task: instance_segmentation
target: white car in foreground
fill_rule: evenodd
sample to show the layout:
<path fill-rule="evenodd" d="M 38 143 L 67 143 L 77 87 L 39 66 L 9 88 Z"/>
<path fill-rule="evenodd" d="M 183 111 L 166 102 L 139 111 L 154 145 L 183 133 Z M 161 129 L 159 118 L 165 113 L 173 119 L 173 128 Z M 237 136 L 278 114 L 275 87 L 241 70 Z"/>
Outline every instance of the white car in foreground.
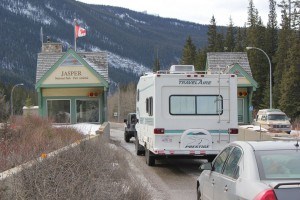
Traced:
<path fill-rule="evenodd" d="M 237 141 L 230 144 L 221 151 L 212 163 L 204 163 L 201 167 L 203 171 L 197 180 L 197 200 L 246 200 L 300 200 L 300 149 L 297 141 L 263 141 L 257 142 L 251 141 Z"/>

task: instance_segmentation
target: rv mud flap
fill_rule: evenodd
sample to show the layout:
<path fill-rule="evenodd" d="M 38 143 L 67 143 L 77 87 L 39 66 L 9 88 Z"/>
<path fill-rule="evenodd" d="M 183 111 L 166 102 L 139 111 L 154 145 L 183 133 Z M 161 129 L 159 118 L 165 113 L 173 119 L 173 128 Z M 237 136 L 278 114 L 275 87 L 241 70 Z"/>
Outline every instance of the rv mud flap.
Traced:
<path fill-rule="evenodd" d="M 212 150 L 212 137 L 210 133 L 207 130 L 203 129 L 189 129 L 185 131 L 184 131 L 181 137 L 180 145 L 180 149 L 183 150 Z"/>

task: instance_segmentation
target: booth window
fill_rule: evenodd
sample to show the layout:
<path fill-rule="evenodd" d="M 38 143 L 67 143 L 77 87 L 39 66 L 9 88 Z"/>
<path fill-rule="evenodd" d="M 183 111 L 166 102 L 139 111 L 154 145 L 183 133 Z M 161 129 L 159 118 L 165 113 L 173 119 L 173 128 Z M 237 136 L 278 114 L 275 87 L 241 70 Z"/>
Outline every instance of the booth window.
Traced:
<path fill-rule="evenodd" d="M 47 106 L 48 114 L 48 118 L 52 119 L 54 122 L 55 123 L 70 123 L 70 100 L 47 100 Z"/>
<path fill-rule="evenodd" d="M 97 100 L 76 100 L 76 109 L 77 115 L 76 113 L 77 118 L 77 122 L 99 122 L 99 101 Z"/>

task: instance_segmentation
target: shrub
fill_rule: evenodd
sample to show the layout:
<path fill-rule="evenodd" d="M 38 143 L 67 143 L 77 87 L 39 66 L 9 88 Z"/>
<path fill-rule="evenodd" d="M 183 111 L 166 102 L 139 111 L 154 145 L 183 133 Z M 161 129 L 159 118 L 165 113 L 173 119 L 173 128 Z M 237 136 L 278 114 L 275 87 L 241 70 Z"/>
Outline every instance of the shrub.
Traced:
<path fill-rule="evenodd" d="M 74 129 L 70 128 L 53 128 L 51 122 L 45 119 L 34 116 L 27 116 L 25 117 L 17 118 L 13 118 L 9 126 L 5 126 L 0 135 L 0 172 L 1 172 L 21 164 L 38 157 L 43 153 L 48 153 L 55 150 L 72 143 L 78 140 L 83 138 L 84 136 Z"/>
<path fill-rule="evenodd" d="M 24 170 L 12 178 L 8 184 L 7 180 L 0 188 L 0 199 L 70 199 L 74 200 L 85 199 L 105 199 L 116 200 L 123 199 L 146 200 L 151 198 L 147 189 L 139 179 L 133 176 L 130 172 L 130 168 L 127 160 L 122 157 L 123 153 L 117 148 L 111 148 L 111 145 L 101 137 L 96 137 L 98 138 L 83 142 L 79 145 L 55 156 L 44 160 L 44 161 Z"/>

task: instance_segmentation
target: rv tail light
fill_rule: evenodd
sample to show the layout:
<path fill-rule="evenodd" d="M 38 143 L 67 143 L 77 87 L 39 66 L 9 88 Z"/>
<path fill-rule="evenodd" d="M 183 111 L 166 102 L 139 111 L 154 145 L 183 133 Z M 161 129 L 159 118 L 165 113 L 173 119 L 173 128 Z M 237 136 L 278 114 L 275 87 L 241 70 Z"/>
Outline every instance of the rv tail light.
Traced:
<path fill-rule="evenodd" d="M 155 128 L 154 130 L 154 134 L 164 134 L 164 128 Z"/>
<path fill-rule="evenodd" d="M 191 75 L 187 75 L 187 77 L 191 77 Z"/>
<path fill-rule="evenodd" d="M 273 190 L 266 190 L 264 191 L 263 191 L 256 196 L 254 200 L 277 200 L 277 199 Z"/>
<path fill-rule="evenodd" d="M 198 77 L 198 75 L 194 75 L 194 77 Z"/>
<path fill-rule="evenodd" d="M 228 131 L 229 134 L 238 134 L 238 129 L 236 128 L 229 128 Z"/>

